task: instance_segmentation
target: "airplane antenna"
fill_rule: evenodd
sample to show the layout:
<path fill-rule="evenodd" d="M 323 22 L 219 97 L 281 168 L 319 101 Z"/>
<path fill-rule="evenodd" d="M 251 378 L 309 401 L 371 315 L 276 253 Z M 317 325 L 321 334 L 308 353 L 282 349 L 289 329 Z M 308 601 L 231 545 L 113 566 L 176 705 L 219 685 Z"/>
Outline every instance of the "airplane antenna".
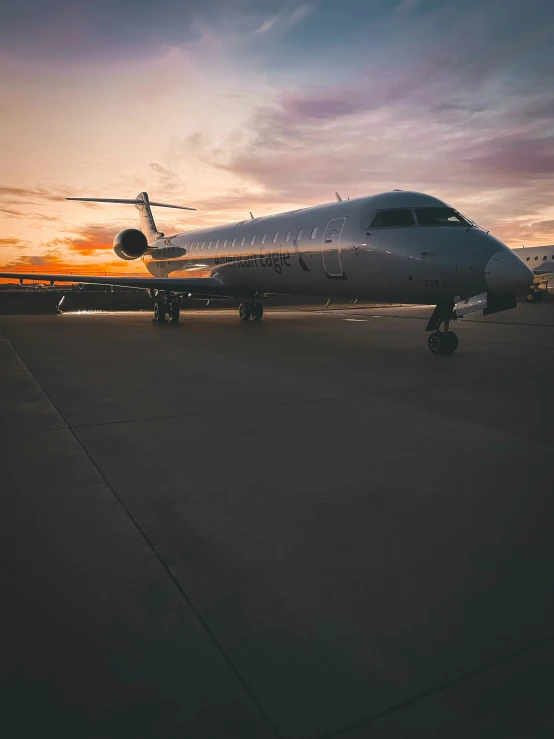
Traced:
<path fill-rule="evenodd" d="M 254 217 L 251 211 L 250 212 L 251 220 L 254 220 Z"/>
<path fill-rule="evenodd" d="M 342 199 L 338 192 L 335 192 L 335 194 L 337 202 L 342 202 Z"/>

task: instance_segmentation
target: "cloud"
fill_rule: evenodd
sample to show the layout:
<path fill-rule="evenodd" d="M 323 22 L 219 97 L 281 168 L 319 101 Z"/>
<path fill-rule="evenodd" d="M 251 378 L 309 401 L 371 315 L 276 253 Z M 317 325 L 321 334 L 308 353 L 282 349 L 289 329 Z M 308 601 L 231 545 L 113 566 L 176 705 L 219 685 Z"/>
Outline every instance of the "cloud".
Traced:
<path fill-rule="evenodd" d="M 196 213 L 156 211 L 157 227 L 166 232 L 238 219 L 253 209 L 256 215 L 331 200 L 336 188 L 346 197 L 367 194 L 396 187 L 428 191 L 451 202 L 507 240 L 533 229 L 543 239 L 554 203 L 552 128 L 554 105 L 551 83 L 553 48 L 547 44 L 552 28 L 547 2 L 506 0 L 500 13 L 497 2 L 467 0 L 462 15 L 455 3 L 341 1 L 340 5 L 286 0 L 257 3 L 216 0 L 191 0 L 183 23 L 175 22 L 182 9 L 165 17 L 164 35 L 151 19 L 162 16 L 157 9 L 145 20 L 140 13 L 131 14 L 131 26 L 117 25 L 117 48 L 92 65 L 86 50 L 56 76 L 56 63 L 28 75 L 37 57 L 20 53 L 23 70 L 15 81 L 9 107 L 13 137 L 19 147 L 3 179 L 15 187 L 0 188 L 0 214 L 21 225 L 21 236 L 27 238 L 40 226 L 42 243 L 54 245 L 69 262 L 87 255 L 100 260 L 118 228 L 99 223 L 92 233 L 95 212 L 79 209 L 105 207 L 82 203 L 58 207 L 65 195 L 131 195 L 145 188 L 154 199 L 199 207 Z M 26 156 L 36 187 L 21 186 L 19 161 Z M 43 150 L 26 151 L 33 121 Z M 55 182 L 76 182 L 76 188 L 39 180 L 48 171 Z M 127 218 L 127 212 L 116 208 L 103 218 Z M 50 223 L 66 216 L 75 219 L 70 225 Z M 170 111 L 170 116 L 152 116 L 150 109 Z M 70 105 L 73 113 L 69 120 L 58 113 Z M 101 111 L 94 101 L 103 100 Z"/>
<path fill-rule="evenodd" d="M 14 198 L 18 201 L 22 199 L 25 201 L 34 200 L 45 200 L 50 202 L 65 201 L 65 196 L 60 192 L 58 186 L 53 189 L 42 186 L 38 186 L 34 188 L 8 187 L 0 187 L 0 197 L 9 199 L 10 200 Z"/>
<path fill-rule="evenodd" d="M 484 143 L 471 146 L 464 152 L 460 150 L 459 155 L 466 160 L 473 170 L 479 175 L 486 175 L 489 181 L 494 180 L 500 188 L 508 183 L 512 184 L 516 180 L 548 180 L 550 185 L 554 179 L 554 136 L 528 137 L 523 134 L 512 134 L 500 138 L 490 139 Z"/>
<path fill-rule="evenodd" d="M 104 252 L 113 248 L 113 239 L 117 232 L 113 225 L 85 225 L 78 234 L 59 237 L 47 241 L 44 245 L 47 248 L 55 247 L 85 255 L 93 255 L 99 252 Z"/>
<path fill-rule="evenodd" d="M 13 218 L 46 222 L 58 221 L 60 219 L 55 216 L 49 216 L 43 213 L 35 213 L 11 207 L 4 207 L 0 204 L 0 212 L 9 218 Z"/>
<path fill-rule="evenodd" d="M 316 7 L 316 2 L 309 2 L 301 5 L 292 11 L 289 9 L 284 9 L 279 13 L 267 19 L 256 29 L 254 33 L 259 34 L 265 34 L 272 30 L 281 32 L 289 29 L 301 22 L 315 11 Z"/>
<path fill-rule="evenodd" d="M 394 10 L 395 14 L 403 14 L 409 12 L 420 5 L 420 0 L 401 0 Z"/>
<path fill-rule="evenodd" d="M 30 255 L 22 256 L 10 262 L 3 267 L 3 271 L 12 271 L 34 273 L 83 274 L 89 275 L 102 273 L 106 272 L 110 274 L 125 273 L 131 270 L 120 261 L 112 260 L 100 264 L 93 262 L 80 262 L 76 264 L 68 264 L 67 259 L 54 250 L 37 255 Z"/>
<path fill-rule="evenodd" d="M 19 248 L 23 248 L 29 244 L 29 242 L 20 239 L 16 237 L 5 237 L 0 239 L 0 247 Z"/>

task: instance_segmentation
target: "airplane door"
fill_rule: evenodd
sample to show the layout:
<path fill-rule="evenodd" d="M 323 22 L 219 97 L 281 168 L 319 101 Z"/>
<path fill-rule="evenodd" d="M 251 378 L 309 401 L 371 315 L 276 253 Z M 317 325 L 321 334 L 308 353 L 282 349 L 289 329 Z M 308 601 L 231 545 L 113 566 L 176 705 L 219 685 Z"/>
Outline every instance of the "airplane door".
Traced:
<path fill-rule="evenodd" d="M 341 261 L 341 234 L 346 218 L 332 219 L 327 225 L 324 234 L 322 246 L 322 254 L 323 264 L 327 277 L 332 278 L 343 278 L 344 274 Z"/>

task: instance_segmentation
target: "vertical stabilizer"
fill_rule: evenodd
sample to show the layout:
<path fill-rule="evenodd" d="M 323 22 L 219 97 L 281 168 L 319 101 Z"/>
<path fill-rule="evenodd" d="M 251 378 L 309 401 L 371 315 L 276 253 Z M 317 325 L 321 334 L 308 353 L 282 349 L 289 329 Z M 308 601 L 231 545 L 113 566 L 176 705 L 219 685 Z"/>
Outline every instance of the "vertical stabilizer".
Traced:
<path fill-rule="evenodd" d="M 141 229 L 147 238 L 149 244 L 164 236 L 164 234 L 158 231 L 155 224 L 152 213 L 147 192 L 141 192 L 136 196 L 136 200 L 141 202 L 137 202 L 136 206 L 139 212 Z"/>

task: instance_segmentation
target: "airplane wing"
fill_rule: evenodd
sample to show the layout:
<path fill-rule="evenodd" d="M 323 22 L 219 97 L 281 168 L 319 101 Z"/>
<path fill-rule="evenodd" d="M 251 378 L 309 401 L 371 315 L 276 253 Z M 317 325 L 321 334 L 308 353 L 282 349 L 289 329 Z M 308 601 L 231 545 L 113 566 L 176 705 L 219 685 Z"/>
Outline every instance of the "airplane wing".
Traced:
<path fill-rule="evenodd" d="M 43 281 L 93 284 L 144 289 L 151 289 L 175 292 L 186 292 L 207 295 L 223 295 L 223 284 L 219 279 L 210 277 L 200 278 L 176 278 L 136 277 L 97 276 L 73 274 L 31 273 L 0 272 L 0 278 L 4 279 L 25 280 L 39 280 Z"/>

